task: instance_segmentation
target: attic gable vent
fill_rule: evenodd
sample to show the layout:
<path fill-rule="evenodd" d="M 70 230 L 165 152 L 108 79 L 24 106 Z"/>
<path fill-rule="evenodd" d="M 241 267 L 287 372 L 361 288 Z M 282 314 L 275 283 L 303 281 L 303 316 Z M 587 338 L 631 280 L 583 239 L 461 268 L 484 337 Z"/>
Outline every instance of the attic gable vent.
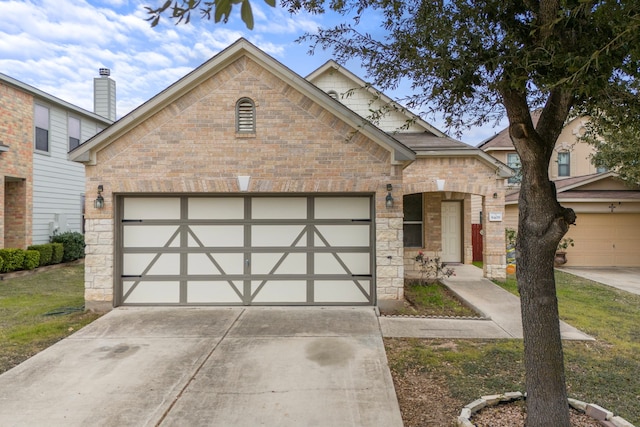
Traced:
<path fill-rule="evenodd" d="M 236 131 L 239 133 L 255 133 L 256 129 L 255 118 L 255 105 L 253 101 L 249 98 L 242 98 L 236 102 Z"/>

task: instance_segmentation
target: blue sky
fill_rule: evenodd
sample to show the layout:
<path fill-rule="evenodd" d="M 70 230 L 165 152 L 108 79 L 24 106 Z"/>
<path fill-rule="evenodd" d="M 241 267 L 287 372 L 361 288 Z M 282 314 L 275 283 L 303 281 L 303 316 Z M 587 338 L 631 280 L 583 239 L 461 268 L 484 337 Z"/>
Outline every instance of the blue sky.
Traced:
<path fill-rule="evenodd" d="M 121 117 L 197 67 L 241 37 L 246 38 L 258 47 L 304 77 L 331 58 L 331 52 L 318 50 L 311 57 L 307 45 L 296 43 L 296 39 L 307 32 L 315 32 L 318 27 L 330 27 L 344 18 L 333 15 L 310 15 L 302 13 L 292 16 L 280 7 L 272 8 L 259 0 L 252 1 L 255 23 L 254 30 L 248 30 L 240 19 L 239 10 L 235 10 L 227 25 L 193 19 L 193 25 L 177 25 L 165 18 L 153 29 L 145 19 L 148 15 L 143 6 L 159 6 L 165 0 L 42 0 L 4 1 L 0 2 L 0 72 L 88 110 L 93 110 L 93 78 L 98 76 L 98 68 L 111 68 L 111 76 L 117 83 L 117 114 Z M 460 139 L 467 143 L 475 145 L 501 129 L 487 127 L 466 131 Z M 366 81 L 366 76 L 357 61 L 352 61 L 345 66 Z M 443 129 L 438 117 L 423 117 L 438 128 Z M 402 88 L 395 92 L 386 92 L 391 98 L 403 97 Z M 371 31 L 377 31 L 378 24 L 372 20 L 369 25 Z"/>

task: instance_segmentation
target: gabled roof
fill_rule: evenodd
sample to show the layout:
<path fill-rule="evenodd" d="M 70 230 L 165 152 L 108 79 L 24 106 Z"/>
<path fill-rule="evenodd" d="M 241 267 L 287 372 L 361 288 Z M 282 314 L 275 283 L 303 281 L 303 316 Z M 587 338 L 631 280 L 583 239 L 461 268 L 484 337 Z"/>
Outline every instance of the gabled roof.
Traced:
<path fill-rule="evenodd" d="M 58 106 L 67 110 L 72 111 L 76 114 L 89 118 L 107 125 L 113 123 L 112 121 L 93 112 L 84 109 L 47 93 L 41 90 L 27 84 L 2 73 L 0 73 L 0 81 L 30 94 L 36 98 Z"/>
<path fill-rule="evenodd" d="M 450 137 L 407 109 L 367 83 L 356 75 L 333 60 L 329 60 L 305 78 L 312 82 L 325 73 L 329 71 L 338 73 L 353 83 L 354 87 L 362 88 L 368 91 L 372 97 L 378 98 L 382 103 L 390 105 L 394 111 L 406 116 L 407 121 L 424 129 L 424 132 L 406 131 L 399 130 L 391 133 L 394 138 L 415 151 L 418 157 L 446 157 L 465 156 L 478 157 L 481 161 L 490 166 L 496 168 L 496 176 L 506 178 L 513 176 L 514 172 L 505 164 L 475 147 L 469 145 Z"/>
<path fill-rule="evenodd" d="M 636 201 L 640 202 L 640 187 L 638 186 L 624 190 L 619 189 L 620 185 L 616 185 L 614 189 L 610 190 L 602 189 L 589 189 L 592 184 L 612 179 L 620 181 L 617 174 L 613 172 L 605 172 L 587 175 L 560 179 L 555 181 L 558 202 L 585 202 L 589 201 L 594 202 L 631 201 Z M 506 195 L 505 204 L 518 204 L 519 191 L 515 191 Z"/>
<path fill-rule="evenodd" d="M 391 106 L 406 115 L 408 120 L 411 120 L 431 133 L 435 136 L 440 137 L 446 137 L 448 136 L 424 120 L 419 116 L 411 112 L 405 107 L 394 101 L 386 95 L 372 86 L 350 71 L 333 60 L 328 60 L 327 62 L 307 76 L 306 79 L 311 82 L 324 73 L 328 71 L 338 72 L 348 79 L 354 82 L 356 87 L 365 89 L 374 96 L 379 98 L 383 103 Z"/>
<path fill-rule="evenodd" d="M 411 149 L 373 125 L 362 126 L 362 117 L 336 101 L 330 96 L 243 38 L 233 44 L 125 116 L 96 136 L 70 152 L 70 159 L 95 165 L 96 153 L 180 97 L 243 56 L 247 56 L 283 80 L 318 104 L 325 108 L 391 153 L 393 163 L 401 164 L 415 160 L 415 154 Z"/>

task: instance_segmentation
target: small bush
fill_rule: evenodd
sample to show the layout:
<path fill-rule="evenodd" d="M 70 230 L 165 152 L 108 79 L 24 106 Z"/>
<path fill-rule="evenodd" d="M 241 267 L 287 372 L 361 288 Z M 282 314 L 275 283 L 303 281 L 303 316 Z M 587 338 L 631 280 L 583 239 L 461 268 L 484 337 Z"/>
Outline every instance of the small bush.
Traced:
<path fill-rule="evenodd" d="M 53 251 L 53 247 L 51 243 L 46 244 L 32 245 L 27 248 L 29 250 L 34 250 L 38 251 L 40 255 L 39 262 L 39 266 L 43 266 L 51 264 L 52 257 Z"/>
<path fill-rule="evenodd" d="M 3 268 L 4 262 L 3 258 L 0 257 L 0 273 L 3 272 Z"/>
<path fill-rule="evenodd" d="M 64 255 L 64 245 L 61 243 L 52 243 L 52 253 L 51 264 L 57 264 L 61 263 Z"/>
<path fill-rule="evenodd" d="M 40 256 L 40 252 L 36 250 L 26 250 L 24 253 L 24 257 L 23 270 L 32 270 L 39 266 Z"/>
<path fill-rule="evenodd" d="M 5 249 L 0 249 L 0 258 L 4 259 L 4 264 L 0 272 L 4 273 L 19 270 L 23 268 L 25 253 L 24 249 L 18 249 L 9 248 Z"/>
<path fill-rule="evenodd" d="M 55 235 L 50 239 L 54 243 L 62 243 L 64 247 L 64 253 L 62 261 L 65 262 L 73 261 L 84 257 L 84 250 L 85 246 L 84 237 L 80 232 L 66 232 L 64 233 Z"/>

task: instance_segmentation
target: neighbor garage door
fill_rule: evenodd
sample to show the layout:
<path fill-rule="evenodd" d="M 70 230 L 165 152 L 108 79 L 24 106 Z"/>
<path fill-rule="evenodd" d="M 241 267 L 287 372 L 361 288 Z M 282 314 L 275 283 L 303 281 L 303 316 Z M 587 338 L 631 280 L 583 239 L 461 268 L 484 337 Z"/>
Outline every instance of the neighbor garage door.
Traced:
<path fill-rule="evenodd" d="M 589 267 L 608 266 L 640 266 L 640 214 L 632 213 L 578 213 L 576 227 L 571 227 L 568 236 L 575 240 L 574 246 L 567 249 L 568 266 L 585 266 Z"/>
<path fill-rule="evenodd" d="M 373 210 L 371 196 L 313 196 L 297 197 L 230 196 L 226 197 L 177 196 L 171 197 L 139 197 L 121 196 L 119 200 L 117 249 L 119 253 L 116 271 L 120 278 L 116 291 L 117 305 L 139 304 L 198 305 L 207 304 L 280 305 L 307 305 L 374 304 Z"/>

